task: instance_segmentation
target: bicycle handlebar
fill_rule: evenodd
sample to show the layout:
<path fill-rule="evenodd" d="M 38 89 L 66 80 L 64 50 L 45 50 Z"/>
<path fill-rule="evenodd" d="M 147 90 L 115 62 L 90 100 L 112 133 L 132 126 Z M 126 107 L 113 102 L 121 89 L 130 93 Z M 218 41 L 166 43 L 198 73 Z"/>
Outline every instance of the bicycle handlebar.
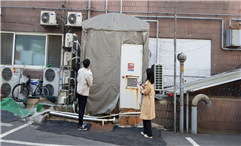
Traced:
<path fill-rule="evenodd" d="M 29 74 L 27 75 L 28 79 L 27 84 L 33 84 L 31 81 L 30 75 Z M 38 84 L 42 84 L 43 82 L 44 81 L 40 79 L 38 82 L 40 83 Z"/>

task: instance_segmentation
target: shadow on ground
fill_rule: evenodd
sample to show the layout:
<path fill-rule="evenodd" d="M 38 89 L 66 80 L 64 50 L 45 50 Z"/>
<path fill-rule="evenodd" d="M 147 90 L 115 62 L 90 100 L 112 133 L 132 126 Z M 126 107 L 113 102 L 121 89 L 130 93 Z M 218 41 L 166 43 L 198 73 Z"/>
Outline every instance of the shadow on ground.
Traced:
<path fill-rule="evenodd" d="M 2 110 L 1 111 L 1 122 L 6 123 L 12 122 L 20 119 L 20 117 L 16 116 L 12 113 L 8 111 Z"/>
<path fill-rule="evenodd" d="M 101 132 L 103 133 L 97 132 L 93 132 L 89 131 L 91 124 L 87 124 L 88 131 L 81 131 L 77 130 L 77 123 L 70 122 L 64 121 L 46 121 L 37 128 L 37 130 L 58 134 L 64 135 L 68 135 L 72 136 L 85 138 L 88 139 L 93 140 L 121 145 L 136 145 L 140 146 L 153 145 L 165 146 L 166 144 L 162 138 L 161 133 L 158 129 L 154 128 L 152 129 L 153 135 L 153 139 L 143 138 L 145 137 L 140 134 L 143 129 L 134 127 L 132 128 L 122 128 L 115 126 L 113 127 L 113 131 L 109 132 Z"/>

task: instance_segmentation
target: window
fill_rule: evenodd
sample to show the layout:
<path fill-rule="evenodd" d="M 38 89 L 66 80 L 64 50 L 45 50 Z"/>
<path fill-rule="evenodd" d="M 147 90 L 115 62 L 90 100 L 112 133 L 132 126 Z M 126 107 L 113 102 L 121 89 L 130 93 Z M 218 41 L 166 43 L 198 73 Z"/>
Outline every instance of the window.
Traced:
<path fill-rule="evenodd" d="M 137 83 L 136 80 L 139 80 L 137 78 L 129 77 L 127 79 L 127 86 L 130 87 L 137 87 Z"/>
<path fill-rule="evenodd" d="M 11 65 L 12 65 L 12 55 L 13 41 L 14 33 L 1 33 L 1 62 L 0 64 Z"/>
<path fill-rule="evenodd" d="M 11 65 L 17 65 L 42 66 L 46 66 L 50 64 L 53 65 L 50 67 L 60 67 L 61 56 L 62 36 L 61 34 L 42 34 L 34 33 L 5 32 L 1 32 L 1 60 L 0 64 Z"/>
<path fill-rule="evenodd" d="M 46 36 L 25 35 L 24 35 L 16 35 L 15 48 L 14 60 L 14 64 L 19 65 L 31 65 L 44 66 L 45 64 L 45 52 Z"/>
<path fill-rule="evenodd" d="M 48 45 L 48 53 L 47 62 L 46 66 L 47 65 L 51 64 L 52 66 L 50 67 L 60 67 L 61 53 L 61 46 L 62 36 L 56 35 L 52 35 L 48 37 L 49 42 Z"/>

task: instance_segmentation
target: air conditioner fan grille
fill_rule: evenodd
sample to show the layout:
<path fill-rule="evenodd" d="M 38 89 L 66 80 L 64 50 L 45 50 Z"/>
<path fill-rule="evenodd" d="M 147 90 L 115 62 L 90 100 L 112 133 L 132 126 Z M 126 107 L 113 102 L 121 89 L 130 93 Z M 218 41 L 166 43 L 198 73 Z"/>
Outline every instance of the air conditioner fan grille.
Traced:
<path fill-rule="evenodd" d="M 49 90 L 49 94 L 51 97 L 54 93 L 54 88 L 51 84 L 48 84 L 44 86 Z"/>
<path fill-rule="evenodd" d="M 5 97 L 9 96 L 9 95 L 11 91 L 11 87 L 9 83 L 6 83 L 2 84 L 1 88 L 2 96 Z"/>
<path fill-rule="evenodd" d="M 4 68 L 2 71 L 2 75 L 3 79 L 6 79 L 4 80 L 9 81 L 12 77 L 12 70 L 9 68 Z"/>
<path fill-rule="evenodd" d="M 45 24 L 46 23 L 49 21 L 49 13 L 46 13 L 46 12 L 42 14 L 42 20 Z"/>
<path fill-rule="evenodd" d="M 55 73 L 53 69 L 47 69 L 45 73 L 45 79 L 50 82 L 52 82 L 55 78 Z"/>
<path fill-rule="evenodd" d="M 74 14 L 70 14 L 68 19 L 70 24 L 72 24 L 76 23 L 76 15 Z"/>

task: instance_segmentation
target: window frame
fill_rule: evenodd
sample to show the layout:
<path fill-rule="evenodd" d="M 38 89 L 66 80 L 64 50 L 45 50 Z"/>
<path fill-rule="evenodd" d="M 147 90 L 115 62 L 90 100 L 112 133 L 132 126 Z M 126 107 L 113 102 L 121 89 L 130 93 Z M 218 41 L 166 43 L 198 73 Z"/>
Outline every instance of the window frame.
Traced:
<path fill-rule="evenodd" d="M 64 42 L 63 38 L 64 34 L 58 33 L 49 33 L 33 32 L 22 32 L 6 31 L 0 31 L 0 33 L 13 33 L 13 37 L 12 54 L 12 64 L 10 64 L 14 67 L 21 68 L 40 69 L 41 69 L 47 65 L 48 54 L 46 53 L 48 52 L 49 38 L 50 35 L 55 35 L 60 36 L 62 37 L 61 42 L 61 46 L 63 46 L 63 40 Z M 15 54 L 16 37 L 16 35 L 31 35 L 40 36 L 44 36 L 46 37 L 45 50 L 45 61 L 44 66 L 30 65 L 20 65 L 14 64 Z M 62 61 L 62 49 L 60 50 L 61 55 L 60 62 Z"/>
<path fill-rule="evenodd" d="M 127 77 L 126 82 L 126 89 L 138 89 L 138 85 L 139 87 L 138 83 L 135 82 L 136 86 L 128 86 L 128 79 L 131 78 L 129 79 L 134 79 L 139 80 L 139 77 L 137 76 L 130 76 L 132 77 Z"/>
<path fill-rule="evenodd" d="M 0 33 L 12 33 L 13 35 L 13 39 L 12 52 L 12 57 L 14 53 L 13 50 L 14 52 L 13 48 L 15 47 L 15 32 L 11 31 L 0 31 Z M 10 65 L 13 65 L 13 56 L 12 59 L 12 63 L 11 61 L 12 64 Z M 2 42 L 1 41 L 1 43 L 2 43 Z M 2 63 L 1 64 L 2 66 Z M 7 63 L 7 65 L 8 65 L 8 64 Z"/>
<path fill-rule="evenodd" d="M 47 47 L 49 45 L 49 36 L 52 35 L 62 36 L 61 39 L 61 46 L 65 45 L 64 44 L 64 34 L 54 33 L 46 33 L 47 37 L 46 36 L 47 41 L 46 44 L 47 46 L 46 47 L 47 49 L 46 51 L 48 52 L 48 48 Z M 60 60 L 60 67 L 62 63 L 63 58 L 62 60 L 63 54 L 63 50 L 61 47 L 60 55 L 61 53 Z M 46 58 L 44 59 L 46 59 L 45 63 L 48 62 L 47 58 L 48 60 L 48 56 L 46 56 Z"/>

